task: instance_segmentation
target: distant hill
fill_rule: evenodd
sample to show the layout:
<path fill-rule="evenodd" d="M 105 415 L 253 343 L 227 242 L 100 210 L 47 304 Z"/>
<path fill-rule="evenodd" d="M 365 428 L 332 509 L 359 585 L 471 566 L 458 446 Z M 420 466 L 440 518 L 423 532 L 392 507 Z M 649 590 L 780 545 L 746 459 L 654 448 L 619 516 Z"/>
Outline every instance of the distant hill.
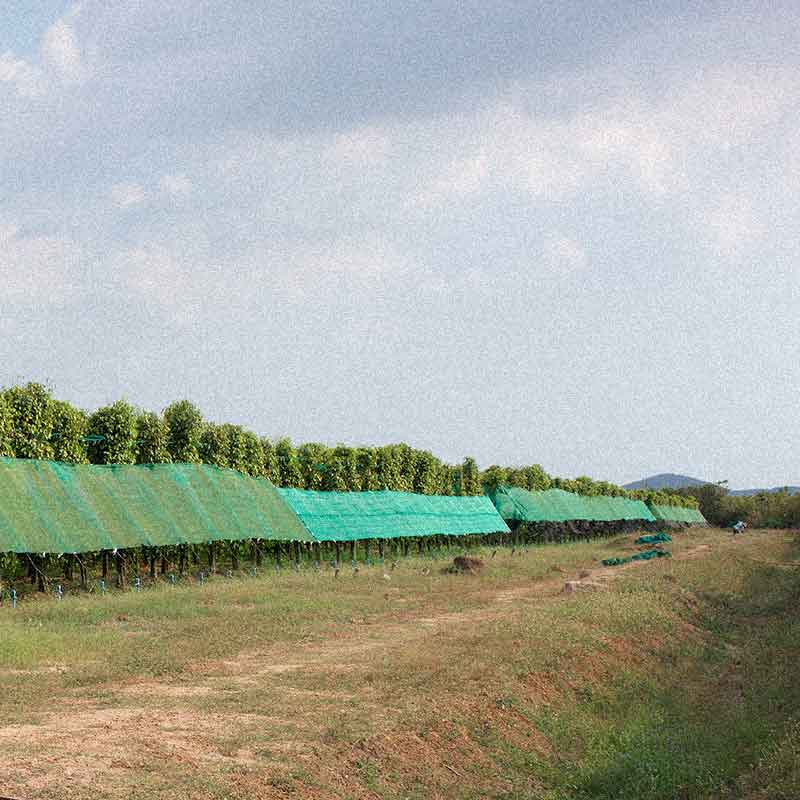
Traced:
<path fill-rule="evenodd" d="M 703 485 L 709 482 L 687 476 L 671 473 L 663 473 L 627 484 L 623 488 L 627 490 L 652 489 L 652 490 L 671 489 Z M 730 490 L 730 495 L 749 496 L 764 492 L 771 493 L 782 491 L 785 487 L 776 487 L 769 489 L 746 489 Z M 789 494 L 800 494 L 800 486 L 788 486 Z"/>
<path fill-rule="evenodd" d="M 650 489 L 654 490 L 669 489 L 676 489 L 691 486 L 699 486 L 708 482 L 687 476 L 670 473 L 663 473 L 624 485 L 623 489 L 630 490 Z"/>

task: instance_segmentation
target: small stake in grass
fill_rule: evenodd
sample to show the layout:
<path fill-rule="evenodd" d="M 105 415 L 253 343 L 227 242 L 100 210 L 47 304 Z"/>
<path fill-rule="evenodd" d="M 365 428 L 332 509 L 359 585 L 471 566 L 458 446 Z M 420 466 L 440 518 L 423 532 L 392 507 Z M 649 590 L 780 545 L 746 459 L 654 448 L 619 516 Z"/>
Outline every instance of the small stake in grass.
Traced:
<path fill-rule="evenodd" d="M 103 595 L 106 593 L 106 581 L 101 579 L 99 582 L 100 593 Z"/>
<path fill-rule="evenodd" d="M 17 593 L 15 589 L 11 589 L 11 597 L 12 609 L 15 609 L 17 605 Z"/>
<path fill-rule="evenodd" d="M 63 594 L 64 596 L 63 588 L 61 584 L 59 584 L 56 589 L 56 595 L 59 601 L 63 600 Z"/>

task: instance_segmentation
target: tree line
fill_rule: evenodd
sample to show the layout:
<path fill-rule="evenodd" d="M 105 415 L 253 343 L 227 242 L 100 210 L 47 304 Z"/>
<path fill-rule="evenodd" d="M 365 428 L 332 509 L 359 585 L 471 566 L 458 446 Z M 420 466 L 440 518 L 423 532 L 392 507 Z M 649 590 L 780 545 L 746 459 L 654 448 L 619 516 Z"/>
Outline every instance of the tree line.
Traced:
<path fill-rule="evenodd" d="M 800 528 L 800 493 L 792 495 L 788 490 L 773 492 L 763 492 L 753 495 L 734 495 L 721 485 L 711 483 L 675 490 L 678 495 L 691 499 L 697 502 L 702 513 L 711 524 L 727 528 L 740 520 L 755 528 Z"/>
<path fill-rule="evenodd" d="M 503 483 L 533 490 L 560 489 L 586 495 L 626 496 L 665 504 L 696 505 L 695 497 L 653 492 L 626 492 L 621 486 L 583 476 L 572 479 L 549 476 L 539 464 L 522 467 L 491 466 L 481 472 L 471 456 L 456 465 L 446 464 L 426 450 L 415 449 L 404 443 L 373 447 L 329 446 L 318 443 L 295 444 L 288 438 L 271 441 L 235 424 L 207 422 L 198 408 L 186 399 L 171 404 L 160 414 L 136 408 L 124 399 L 103 407 L 90 414 L 54 397 L 48 389 L 37 382 L 0 391 L 0 456 L 99 464 L 204 463 L 233 469 L 255 477 L 266 478 L 278 486 L 320 490 L 365 491 L 386 489 L 424 494 L 478 495 Z"/>

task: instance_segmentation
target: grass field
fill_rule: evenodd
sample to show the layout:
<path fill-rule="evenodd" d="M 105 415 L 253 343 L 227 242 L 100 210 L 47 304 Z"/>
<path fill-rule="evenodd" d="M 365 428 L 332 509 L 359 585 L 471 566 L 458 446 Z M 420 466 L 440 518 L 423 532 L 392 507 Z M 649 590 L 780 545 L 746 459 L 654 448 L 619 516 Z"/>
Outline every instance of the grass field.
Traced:
<path fill-rule="evenodd" d="M 253 578 L 216 578 L 202 586 L 159 587 L 136 592 L 30 600 L 0 611 L 0 795 L 26 798 L 416 798 L 800 798 L 800 648 L 798 538 L 787 532 L 752 532 L 734 540 L 728 532 L 698 529 L 674 535 L 673 558 L 612 568 L 601 568 L 598 559 L 632 552 L 633 536 L 588 543 L 542 546 L 515 553 L 484 551 L 487 567 L 480 576 L 440 574 L 444 561 L 410 558 L 393 569 L 375 566 L 334 579 L 331 571 L 271 574 Z M 584 584 L 571 594 L 562 592 L 566 579 Z"/>

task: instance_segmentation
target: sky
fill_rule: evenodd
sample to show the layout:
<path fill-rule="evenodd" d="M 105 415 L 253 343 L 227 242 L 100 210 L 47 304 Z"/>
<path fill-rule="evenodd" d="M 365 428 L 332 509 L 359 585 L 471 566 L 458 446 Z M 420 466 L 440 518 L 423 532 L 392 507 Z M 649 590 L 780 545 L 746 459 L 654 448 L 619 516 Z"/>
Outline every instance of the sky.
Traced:
<path fill-rule="evenodd" d="M 395 3 L 353 0 L 125 1 L 0 1 L 0 385 L 45 381 L 57 395 L 89 410 L 121 398 L 154 411 L 186 396 L 211 420 L 238 423 L 264 436 L 370 445 L 405 441 L 453 462 L 471 454 L 481 465 L 541 463 L 550 473 L 626 482 L 666 470 L 743 487 L 800 484 L 800 191 L 800 12 L 794 2 L 442 0 Z"/>

